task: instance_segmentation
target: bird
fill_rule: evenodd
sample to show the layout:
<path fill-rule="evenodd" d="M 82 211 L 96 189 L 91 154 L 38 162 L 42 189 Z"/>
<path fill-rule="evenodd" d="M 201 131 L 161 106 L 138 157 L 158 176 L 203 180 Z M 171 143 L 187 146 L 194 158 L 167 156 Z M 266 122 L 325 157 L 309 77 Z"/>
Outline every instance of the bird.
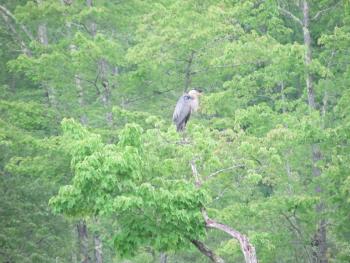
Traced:
<path fill-rule="evenodd" d="M 187 93 L 183 94 L 179 99 L 176 105 L 173 115 L 173 122 L 175 123 L 177 132 L 183 132 L 189 119 L 191 114 L 192 113 L 197 111 L 199 107 L 199 98 L 202 94 L 201 90 L 194 89 L 192 90 L 191 90 Z"/>

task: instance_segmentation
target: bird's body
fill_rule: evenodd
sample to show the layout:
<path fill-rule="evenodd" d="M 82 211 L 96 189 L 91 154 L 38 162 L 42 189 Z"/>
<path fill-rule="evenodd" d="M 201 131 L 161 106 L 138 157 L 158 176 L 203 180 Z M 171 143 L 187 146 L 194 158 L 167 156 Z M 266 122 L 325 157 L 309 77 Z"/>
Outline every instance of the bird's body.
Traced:
<path fill-rule="evenodd" d="M 176 105 L 173 115 L 173 121 L 175 124 L 178 132 L 183 131 L 190 117 L 191 113 L 195 112 L 198 110 L 199 106 L 199 102 L 198 97 L 201 93 L 200 91 L 196 90 L 191 90 L 190 92 L 186 93 L 180 97 Z"/>

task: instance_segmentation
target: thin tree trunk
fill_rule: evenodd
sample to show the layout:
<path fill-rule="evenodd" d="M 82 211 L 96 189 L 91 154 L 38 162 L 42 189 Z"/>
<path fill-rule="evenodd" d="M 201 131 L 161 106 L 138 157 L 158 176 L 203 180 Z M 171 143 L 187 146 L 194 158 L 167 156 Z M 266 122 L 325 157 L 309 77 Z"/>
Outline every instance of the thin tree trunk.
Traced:
<path fill-rule="evenodd" d="M 90 263 L 90 258 L 88 252 L 88 237 L 87 228 L 85 220 L 81 220 L 77 223 L 76 227 L 77 227 L 78 240 L 79 244 L 78 243 L 79 249 L 79 254 L 80 262 L 85 263 Z"/>
<path fill-rule="evenodd" d="M 203 243 L 197 240 L 191 240 L 192 244 L 194 244 L 199 251 L 210 259 L 212 262 L 217 263 L 225 263 L 225 262 L 222 258 L 217 255 Z"/>
<path fill-rule="evenodd" d="M 77 236 L 78 246 L 78 254 L 79 262 L 88 263 L 90 262 L 90 258 L 88 254 L 89 248 L 88 235 L 88 231 L 86 222 L 81 218 L 76 225 Z M 85 104 L 84 101 L 84 92 L 79 74 L 74 74 L 74 80 L 75 84 L 77 93 L 77 98 L 78 104 L 82 112 L 80 118 L 80 122 L 85 126 L 87 125 L 88 119 L 84 111 Z M 71 44 L 70 47 L 71 52 L 74 52 L 76 48 L 74 44 Z M 71 33 L 71 28 L 70 24 L 67 24 L 68 32 Z M 68 3 L 65 1 L 60 2 L 64 5 Z M 75 256 L 74 262 L 77 261 Z"/>
<path fill-rule="evenodd" d="M 77 93 L 78 103 L 79 107 L 81 111 L 80 116 L 80 122 L 85 126 L 87 125 L 88 121 L 88 119 L 84 109 L 85 109 L 84 94 L 84 90 L 82 86 L 81 79 L 79 75 L 80 74 L 75 74 L 74 79 Z M 73 53 L 76 47 L 72 44 L 70 47 L 70 48 Z"/>
<path fill-rule="evenodd" d="M 84 92 L 83 88 L 81 84 L 81 80 L 78 73 L 77 75 L 76 73 L 75 78 L 75 83 L 77 91 L 78 98 L 78 102 L 81 112 L 80 121 L 85 127 L 88 123 L 88 119 L 84 109 L 85 107 L 84 96 Z"/>
<path fill-rule="evenodd" d="M 308 99 L 308 103 L 311 109 L 316 109 L 315 99 L 315 95 L 313 85 L 313 78 L 309 70 L 312 61 L 312 57 L 311 38 L 309 28 L 309 8 L 307 0 L 303 0 L 303 34 L 304 38 L 305 54 L 304 58 L 306 69 L 306 83 Z"/>
<path fill-rule="evenodd" d="M 99 63 L 101 75 L 103 90 L 102 95 L 102 99 L 103 105 L 106 109 L 106 113 L 105 118 L 108 126 L 111 127 L 113 124 L 113 120 L 112 111 L 110 103 L 111 99 L 111 93 L 110 84 L 108 80 L 108 76 L 109 66 L 106 60 L 102 59 L 101 59 Z"/>
<path fill-rule="evenodd" d="M 168 257 L 166 253 L 162 252 L 160 254 L 160 263 L 167 263 L 167 259 Z"/>
<path fill-rule="evenodd" d="M 47 83 L 45 82 L 42 84 L 45 90 L 46 98 L 47 96 L 48 105 L 53 108 L 57 109 L 58 103 L 57 105 L 56 93 L 55 89 L 50 85 Z M 41 23 L 38 27 L 38 39 L 41 44 L 46 47 L 48 46 L 48 39 L 47 32 L 47 28 L 45 23 Z M 38 1 L 38 4 L 41 4 L 41 1 Z"/>
<path fill-rule="evenodd" d="M 72 233 L 71 237 L 72 243 L 71 247 L 72 245 L 71 258 L 71 262 L 73 263 L 77 263 L 77 258 L 78 254 L 76 248 L 80 247 L 79 246 L 79 243 L 78 245 L 76 244 L 77 240 L 76 237 L 77 229 L 75 227 L 77 226 L 75 225 L 76 226 L 72 228 Z"/>
<path fill-rule="evenodd" d="M 98 263 L 103 263 L 103 257 L 102 242 L 99 234 L 97 233 L 95 233 L 94 236 L 94 248 L 95 262 Z"/>
<path fill-rule="evenodd" d="M 303 18 L 303 30 L 305 50 L 306 81 L 307 92 L 308 98 L 308 104 L 311 110 L 316 110 L 315 96 L 315 92 L 313 86 L 313 78 L 309 70 L 310 66 L 312 62 L 312 55 L 311 38 L 309 28 L 309 22 L 310 18 L 309 11 L 309 5 L 307 0 L 303 0 L 302 6 Z M 313 242 L 315 248 L 314 255 L 314 263 L 328 263 L 327 255 L 326 232 L 326 223 L 324 219 L 322 219 L 322 213 L 324 209 L 323 203 L 321 203 L 316 208 L 317 212 L 321 219 L 318 224 L 318 229 L 315 235 Z M 322 174 L 320 170 L 317 166 L 317 163 L 321 160 L 322 156 L 321 152 L 318 145 L 314 144 L 312 146 L 312 172 L 314 177 L 318 177 Z M 318 186 L 316 190 L 317 194 L 321 192 L 321 188 Z"/>
<path fill-rule="evenodd" d="M 96 232 L 93 239 L 94 243 L 94 251 L 95 259 L 96 263 L 102 263 L 103 261 L 103 253 L 102 248 L 103 244 L 99 234 L 100 233 Z M 97 25 L 94 21 L 90 21 L 88 26 L 89 28 L 90 33 L 92 37 L 95 37 L 97 33 Z M 93 6 L 93 0 L 86 0 L 86 5 L 90 8 L 94 7 Z M 108 81 L 106 81 L 107 87 L 105 87 L 105 83 L 104 80 L 102 84 L 104 88 L 104 90 L 103 94 L 105 94 L 106 89 L 109 90 L 109 85 Z M 103 100 L 104 105 L 108 104 L 109 100 L 109 95 L 106 99 L 103 95 L 102 101 Z M 101 65 L 100 71 L 102 75 L 102 79 L 104 76 L 104 69 Z M 110 118 L 107 112 L 106 120 L 107 118 L 107 122 L 109 125 L 109 118 L 112 122 L 112 118 Z M 80 94 L 82 94 L 83 89 L 80 89 Z M 84 119 L 84 115 L 83 114 L 82 119 L 83 120 Z M 87 122 L 87 118 L 85 115 L 86 119 L 86 123 Z M 80 96 L 78 97 L 82 98 L 84 97 Z M 110 113 L 110 116 L 112 116 L 112 113 Z M 82 100 L 82 104 L 84 104 L 83 102 Z"/>
<path fill-rule="evenodd" d="M 100 59 L 98 63 L 99 71 L 101 73 L 101 77 L 103 89 L 102 96 L 102 101 L 103 105 L 106 110 L 105 117 L 107 125 L 110 127 L 113 125 L 113 118 L 112 111 L 110 103 L 111 99 L 111 89 L 110 84 L 108 80 L 109 67 L 108 62 L 104 59 Z M 96 36 L 97 32 L 97 25 L 94 21 L 90 21 L 89 26 L 90 34 L 94 37 Z M 89 8 L 93 8 L 93 0 L 86 0 L 86 3 Z M 112 72 L 114 72 L 114 68 Z"/>
<path fill-rule="evenodd" d="M 95 22 L 91 21 L 88 26 L 89 28 L 90 34 L 94 37 L 96 36 L 97 30 L 97 26 Z M 86 0 L 86 4 L 89 8 L 93 7 L 93 0 Z"/>

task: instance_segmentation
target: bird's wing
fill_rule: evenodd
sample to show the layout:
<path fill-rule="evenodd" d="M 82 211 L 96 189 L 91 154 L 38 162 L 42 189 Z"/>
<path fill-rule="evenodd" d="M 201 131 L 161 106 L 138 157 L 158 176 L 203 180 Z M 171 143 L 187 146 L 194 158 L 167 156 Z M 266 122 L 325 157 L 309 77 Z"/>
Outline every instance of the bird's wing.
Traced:
<path fill-rule="evenodd" d="M 176 105 L 173 115 L 173 121 L 177 124 L 182 122 L 191 112 L 191 97 L 187 95 L 182 95 L 184 96 L 181 96 Z"/>

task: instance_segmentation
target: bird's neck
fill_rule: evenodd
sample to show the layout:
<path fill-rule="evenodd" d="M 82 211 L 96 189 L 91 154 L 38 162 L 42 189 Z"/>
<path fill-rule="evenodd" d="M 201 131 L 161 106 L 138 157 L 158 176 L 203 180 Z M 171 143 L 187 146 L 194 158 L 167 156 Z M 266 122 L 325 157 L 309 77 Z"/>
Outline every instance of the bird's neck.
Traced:
<path fill-rule="evenodd" d="M 193 112 L 197 112 L 197 111 L 199 107 L 198 97 L 196 96 L 192 96 L 190 97 L 194 100 L 191 101 L 191 111 Z"/>

